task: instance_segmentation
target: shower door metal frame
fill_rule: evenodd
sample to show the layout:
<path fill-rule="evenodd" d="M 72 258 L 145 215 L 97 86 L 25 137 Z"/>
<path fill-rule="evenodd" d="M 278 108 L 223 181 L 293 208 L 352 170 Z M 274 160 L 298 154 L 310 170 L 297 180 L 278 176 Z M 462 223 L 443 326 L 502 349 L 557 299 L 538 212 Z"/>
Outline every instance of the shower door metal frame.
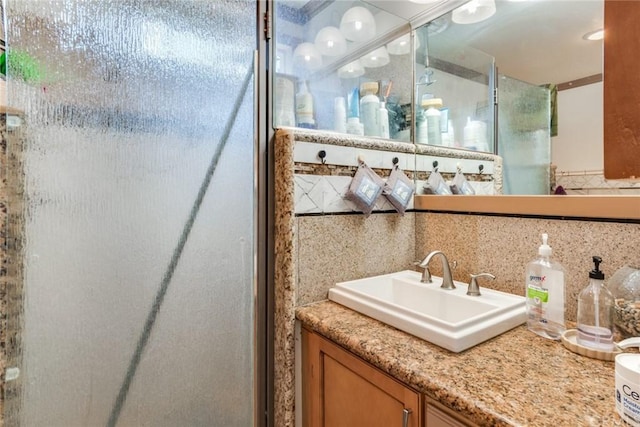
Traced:
<path fill-rule="evenodd" d="M 274 133 L 271 123 L 270 95 L 271 91 L 271 82 L 269 78 L 270 18 L 273 0 L 257 0 L 256 21 L 256 38 L 254 108 L 255 127 L 254 132 L 254 184 L 255 192 L 254 245 L 256 264 L 254 269 L 255 299 L 254 341 L 255 361 L 254 419 L 256 427 L 272 427 L 274 422 L 273 418 L 274 392 L 274 359 L 273 354 L 274 332 L 273 249 L 273 201 L 268 192 L 268 188 L 273 188 L 273 171 L 268 168 L 271 160 L 268 145 Z"/>

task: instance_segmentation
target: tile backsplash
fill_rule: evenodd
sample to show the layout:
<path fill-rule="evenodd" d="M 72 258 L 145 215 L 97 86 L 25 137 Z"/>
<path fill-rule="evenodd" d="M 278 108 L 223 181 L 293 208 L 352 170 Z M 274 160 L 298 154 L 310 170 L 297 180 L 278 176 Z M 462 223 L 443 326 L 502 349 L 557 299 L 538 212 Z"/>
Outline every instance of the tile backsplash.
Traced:
<path fill-rule="evenodd" d="M 393 157 L 397 157 L 400 164 L 413 179 L 428 170 L 432 159 L 426 155 L 417 155 L 415 170 L 411 167 L 413 147 L 398 143 L 389 147 L 386 141 L 343 147 L 329 136 L 328 141 L 316 135 L 320 142 L 314 144 L 311 135 L 297 132 L 290 139 L 294 164 L 293 178 L 295 213 L 295 248 L 293 260 L 297 274 L 293 284 L 296 306 L 326 299 L 329 288 L 337 282 L 413 268 L 414 262 L 423 259 L 431 250 L 442 250 L 457 266 L 453 273 L 456 280 L 467 282 L 472 274 L 488 272 L 497 276 L 494 281 L 482 283 L 484 286 L 520 295 L 524 294 L 524 269 L 527 263 L 536 257 L 542 233 L 547 233 L 556 258 L 566 269 L 566 320 L 575 321 L 577 312 L 577 295 L 587 283 L 587 274 L 591 267 L 591 256 L 596 255 L 603 257 L 602 269 L 608 277 L 625 264 L 640 265 L 640 224 L 635 223 L 555 218 L 527 218 L 507 216 L 419 212 L 408 211 L 404 216 L 395 213 L 386 198 L 380 198 L 372 215 L 367 218 L 361 215 L 336 215 L 336 213 L 356 213 L 355 205 L 343 198 L 353 173 L 347 168 L 356 166 L 358 156 L 363 156 L 369 165 L 384 173 L 392 164 Z M 466 159 L 465 167 L 469 170 L 485 163 L 484 173 L 490 175 L 501 169 L 501 162 L 489 162 L 485 159 Z M 456 159 L 439 158 L 439 165 L 447 172 L 460 164 Z M 475 186 L 490 185 L 502 179 L 499 173 L 493 180 L 475 182 Z M 326 162 L 334 166 L 326 166 L 317 155 L 320 148 L 326 151 Z M 326 168 L 344 168 L 317 173 L 319 164 Z M 439 265 L 435 262 L 432 273 L 440 276 Z"/>
<path fill-rule="evenodd" d="M 425 254 L 434 249 L 443 250 L 451 260 L 457 260 L 459 266 L 454 272 L 455 279 L 468 282 L 470 273 L 490 272 L 496 276 L 495 281 L 484 282 L 484 286 L 524 296 L 524 270 L 527 263 L 536 257 L 542 233 L 549 234 L 549 244 L 553 250 L 553 257 L 566 268 L 565 319 L 571 321 L 576 321 L 578 293 L 588 284 L 588 273 L 592 268 L 592 255 L 603 257 L 602 269 L 607 277 L 626 264 L 639 265 L 640 224 L 558 219 L 527 218 L 416 212 L 416 252 Z M 439 276 L 437 262 L 433 273 Z"/>
<path fill-rule="evenodd" d="M 326 299 L 329 288 L 338 282 L 413 268 L 415 252 L 415 224 L 416 216 L 412 213 L 408 213 L 403 216 L 395 213 L 378 213 L 365 218 L 361 215 L 333 215 L 296 217 L 296 237 L 297 255 L 295 263 L 297 268 L 296 306 Z"/>
<path fill-rule="evenodd" d="M 301 305 L 325 299 L 329 288 L 337 282 L 414 268 L 413 262 L 422 259 L 432 250 L 442 250 L 451 262 L 455 260 L 458 266 L 453 270 L 454 279 L 467 283 L 472 273 L 490 272 L 496 276 L 496 280 L 481 282 L 482 286 L 524 296 L 524 270 L 527 263 L 536 257 L 542 233 L 547 233 L 554 258 L 566 268 L 566 320 L 576 321 L 578 293 L 589 283 L 587 274 L 592 268 L 591 256 L 596 255 L 603 257 L 602 269 L 608 277 L 625 264 L 639 265 L 640 224 L 473 215 L 461 215 L 442 213 L 412 212 L 401 217 L 397 214 L 373 214 L 367 219 L 352 215 L 310 216 L 297 218 L 297 250 L 295 261 L 298 272 L 296 288 L 296 304 Z M 438 262 L 432 265 L 432 273 L 441 276 L 441 270 Z"/>

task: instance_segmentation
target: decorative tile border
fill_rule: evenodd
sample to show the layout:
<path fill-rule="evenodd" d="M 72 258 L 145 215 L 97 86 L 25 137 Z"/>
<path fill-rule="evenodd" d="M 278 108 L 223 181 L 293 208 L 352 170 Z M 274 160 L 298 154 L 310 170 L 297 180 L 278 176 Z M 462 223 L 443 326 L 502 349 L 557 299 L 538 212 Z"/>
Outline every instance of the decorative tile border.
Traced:
<path fill-rule="evenodd" d="M 346 192 L 352 179 L 350 176 L 328 176 L 306 175 L 294 175 L 295 189 L 295 214 L 302 214 L 338 213 L 345 212 L 358 212 L 354 203 L 344 198 Z M 392 211 L 395 210 L 385 197 L 381 197 L 377 200 L 374 211 Z M 411 202 L 408 209 L 413 209 L 413 202 Z"/>
<path fill-rule="evenodd" d="M 443 157 L 438 155 L 440 147 L 418 147 L 411 144 L 356 138 L 354 146 L 337 144 L 349 144 L 355 141 L 341 139 L 337 135 L 317 133 L 310 134 L 304 131 L 300 134 L 296 129 L 293 152 L 294 162 L 295 214 L 321 214 L 357 212 L 355 205 L 344 197 L 358 164 L 360 158 L 383 178 L 388 176 L 395 162 L 412 179 L 416 180 L 416 194 L 424 194 L 424 185 L 436 162 L 438 170 L 450 183 L 458 167 L 462 170 L 478 194 L 491 195 L 499 193 L 501 178 L 496 178 L 496 174 L 501 172 L 500 157 L 487 154 L 454 150 L 446 150 L 445 154 L 461 156 L 456 158 Z M 374 212 L 394 211 L 393 206 L 382 196 L 377 202 Z M 412 201 L 407 209 L 414 209 Z M 312 134 L 316 141 L 312 141 Z"/>
<path fill-rule="evenodd" d="M 563 187 L 567 194 L 586 195 L 640 195 L 640 181 L 632 181 L 610 180 L 606 180 L 602 171 L 586 171 L 582 173 L 576 172 L 556 172 L 556 185 Z"/>

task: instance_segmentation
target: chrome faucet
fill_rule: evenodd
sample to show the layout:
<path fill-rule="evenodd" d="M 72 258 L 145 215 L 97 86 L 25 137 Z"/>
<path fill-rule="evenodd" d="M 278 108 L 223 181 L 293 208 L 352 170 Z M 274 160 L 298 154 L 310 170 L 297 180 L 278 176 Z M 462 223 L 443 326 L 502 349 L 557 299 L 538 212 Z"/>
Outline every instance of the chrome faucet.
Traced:
<path fill-rule="evenodd" d="M 442 262 L 443 272 L 442 283 L 441 288 L 446 289 L 455 289 L 448 260 L 443 252 L 439 251 L 433 251 L 426 256 L 426 257 L 418 266 L 424 269 L 422 275 L 421 282 L 426 283 L 432 283 L 431 276 L 429 269 L 429 264 L 432 258 L 436 255 L 440 255 Z"/>

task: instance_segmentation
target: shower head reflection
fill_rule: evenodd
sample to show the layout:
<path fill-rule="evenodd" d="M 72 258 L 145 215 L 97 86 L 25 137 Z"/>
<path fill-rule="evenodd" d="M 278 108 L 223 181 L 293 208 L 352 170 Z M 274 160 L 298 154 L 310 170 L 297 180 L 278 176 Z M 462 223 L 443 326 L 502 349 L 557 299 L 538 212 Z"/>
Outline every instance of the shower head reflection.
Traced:
<path fill-rule="evenodd" d="M 433 76 L 434 72 L 431 68 L 427 67 L 425 70 L 425 72 L 421 75 L 416 84 L 419 86 L 423 85 L 428 86 L 436 82 L 436 80 L 432 79 L 432 74 Z"/>

